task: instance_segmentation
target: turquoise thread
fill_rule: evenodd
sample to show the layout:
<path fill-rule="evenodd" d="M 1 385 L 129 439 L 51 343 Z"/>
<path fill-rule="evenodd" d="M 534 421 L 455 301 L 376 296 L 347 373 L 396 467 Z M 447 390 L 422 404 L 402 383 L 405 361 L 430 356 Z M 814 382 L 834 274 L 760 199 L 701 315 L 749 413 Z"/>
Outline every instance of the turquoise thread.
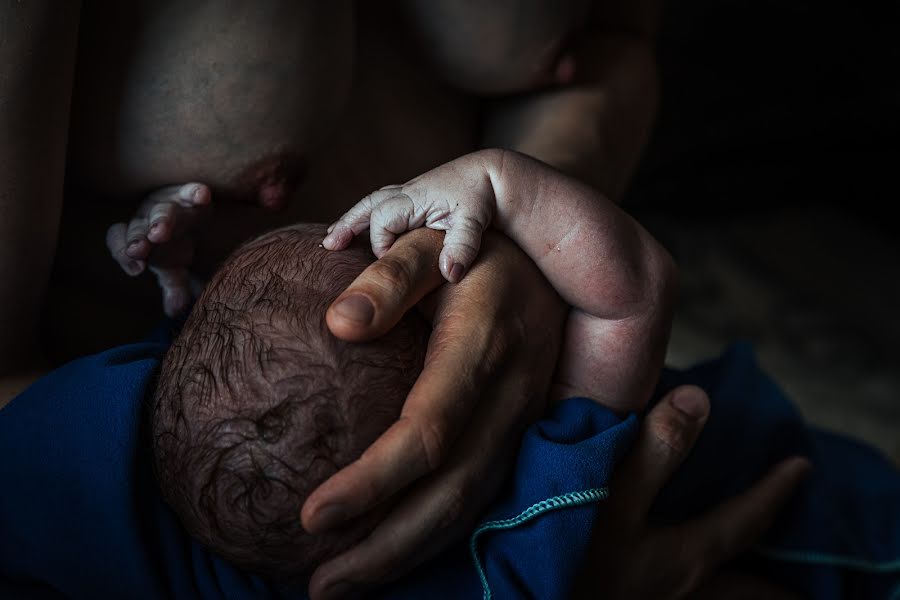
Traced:
<path fill-rule="evenodd" d="M 860 571 L 875 573 L 889 573 L 895 571 L 900 571 L 900 558 L 883 562 L 875 562 L 853 557 L 824 554 L 815 552 L 784 550 L 775 548 L 755 547 L 754 551 L 767 558 L 778 560 L 804 563 L 818 565 L 835 566 Z"/>
<path fill-rule="evenodd" d="M 470 540 L 470 551 L 483 588 L 483 600 L 491 600 L 492 596 L 484 568 L 478 556 L 477 547 L 477 539 L 481 534 L 489 531 L 506 530 L 514 528 L 548 512 L 565 508 L 576 507 L 605 500 L 609 495 L 608 488 L 593 488 L 583 491 L 571 492 L 553 497 L 536 503 L 526 509 L 516 516 L 508 519 L 490 521 L 483 524 L 474 531 Z"/>

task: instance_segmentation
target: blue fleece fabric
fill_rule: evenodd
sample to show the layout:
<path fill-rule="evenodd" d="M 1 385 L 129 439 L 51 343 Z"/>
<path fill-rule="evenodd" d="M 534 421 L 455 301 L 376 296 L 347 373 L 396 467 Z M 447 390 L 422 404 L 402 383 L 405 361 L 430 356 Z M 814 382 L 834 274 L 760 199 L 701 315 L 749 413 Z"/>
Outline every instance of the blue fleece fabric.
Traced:
<path fill-rule="evenodd" d="M 148 437 L 141 420 L 146 397 L 166 344 L 161 341 L 126 346 L 70 363 L 38 381 L 0 412 L 0 598 L 305 598 L 304 590 L 275 585 L 243 573 L 202 548 L 189 537 L 162 500 L 152 475 Z M 745 558 L 747 565 L 803 596 L 817 598 L 900 598 L 900 473 L 873 449 L 848 439 L 808 428 L 771 380 L 759 371 L 748 347 L 738 344 L 717 360 L 683 372 L 665 372 L 658 395 L 679 384 L 694 383 L 706 389 L 713 400 L 711 417 L 691 455 L 657 499 L 652 516 L 660 523 L 676 522 L 700 513 L 754 483 L 776 460 L 800 452 L 813 459 L 815 470 L 765 540 Z M 515 470 L 471 537 L 377 595 L 386 598 L 565 598 L 583 554 L 612 470 L 628 448 L 640 425 L 635 415 L 622 419 L 585 398 L 562 402 L 548 418 L 529 428 L 523 439 Z"/>

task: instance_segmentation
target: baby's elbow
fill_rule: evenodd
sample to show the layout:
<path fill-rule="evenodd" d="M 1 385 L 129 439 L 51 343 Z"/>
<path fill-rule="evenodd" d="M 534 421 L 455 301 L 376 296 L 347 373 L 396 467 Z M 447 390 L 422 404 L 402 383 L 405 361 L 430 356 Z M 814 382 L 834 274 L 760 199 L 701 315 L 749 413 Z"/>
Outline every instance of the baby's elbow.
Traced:
<path fill-rule="evenodd" d="M 645 239 L 643 257 L 644 273 L 641 294 L 642 304 L 667 322 L 671 320 L 672 309 L 676 299 L 679 281 L 679 269 L 673 257 L 662 245 L 647 233 Z"/>
<path fill-rule="evenodd" d="M 669 304 L 673 303 L 677 294 L 679 279 L 679 269 L 672 255 L 660 244 L 656 241 L 654 250 L 655 256 L 656 269 L 655 280 L 655 292 L 658 299 Z"/>

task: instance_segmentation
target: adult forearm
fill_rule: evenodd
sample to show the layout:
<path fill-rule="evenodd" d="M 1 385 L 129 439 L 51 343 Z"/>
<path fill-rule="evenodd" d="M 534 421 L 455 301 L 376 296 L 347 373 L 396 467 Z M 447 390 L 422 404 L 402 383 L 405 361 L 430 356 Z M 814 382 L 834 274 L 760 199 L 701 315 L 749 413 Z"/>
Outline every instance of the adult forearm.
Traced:
<path fill-rule="evenodd" d="M 489 111 L 482 140 L 484 146 L 508 148 L 530 155 L 586 182 L 616 201 L 620 199 L 649 137 L 658 102 L 658 80 L 651 38 L 635 33 L 598 33 L 589 37 L 575 49 L 576 79 L 572 85 L 522 96 L 493 101 Z"/>
<path fill-rule="evenodd" d="M 7 373 L 31 363 L 36 355 L 39 311 L 55 249 L 61 206 L 69 107 L 74 66 L 79 3 L 0 0 L 0 373 Z"/>

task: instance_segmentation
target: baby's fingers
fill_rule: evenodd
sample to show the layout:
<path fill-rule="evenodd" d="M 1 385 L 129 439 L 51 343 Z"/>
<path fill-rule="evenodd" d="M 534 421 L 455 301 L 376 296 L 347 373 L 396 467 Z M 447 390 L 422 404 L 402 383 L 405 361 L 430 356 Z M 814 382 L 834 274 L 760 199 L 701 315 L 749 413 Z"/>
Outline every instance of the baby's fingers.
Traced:
<path fill-rule="evenodd" d="M 327 235 L 321 244 L 328 250 L 341 250 L 347 247 L 355 236 L 368 229 L 372 212 L 380 203 L 394 194 L 389 190 L 379 190 L 367 196 L 360 201 L 328 228 Z"/>
<path fill-rule="evenodd" d="M 169 241 L 174 236 L 179 235 L 196 224 L 208 211 L 211 200 L 211 194 L 209 189 L 206 185 L 199 183 L 190 183 L 179 186 L 172 186 L 153 192 L 145 201 L 141 212 L 146 214 L 146 220 L 149 225 L 147 239 L 154 244 L 161 244 Z"/>
<path fill-rule="evenodd" d="M 425 224 L 426 218 L 426 212 L 420 207 L 406 194 L 400 193 L 378 204 L 372 213 L 370 224 L 370 239 L 373 252 L 377 258 L 381 258 L 391 247 L 399 234 L 418 228 Z M 438 230 L 438 227 L 431 227 Z"/>
<path fill-rule="evenodd" d="M 452 283 L 458 283 L 475 260 L 481 245 L 481 237 L 489 222 L 489 215 L 474 211 L 464 210 L 458 207 L 451 217 L 449 226 L 444 241 L 444 246 L 439 259 L 439 268 L 445 279 Z"/>
<path fill-rule="evenodd" d="M 190 208 L 208 205 L 211 200 L 211 193 L 209 187 L 201 183 L 193 182 L 181 185 L 170 186 L 156 190 L 149 195 L 146 199 L 148 205 L 153 205 L 159 203 L 175 203 L 185 208 Z"/>
<path fill-rule="evenodd" d="M 188 270 L 182 267 L 162 268 L 150 266 L 150 270 L 154 273 L 163 292 L 163 307 L 166 315 L 174 318 L 186 312 L 190 305 L 192 299 L 191 282 Z"/>
<path fill-rule="evenodd" d="M 128 227 L 125 223 L 116 223 L 109 228 L 107 232 L 106 241 L 107 246 L 112 256 L 119 264 L 122 269 L 130 276 L 135 276 L 143 272 L 145 265 L 145 261 L 131 258 L 126 252 L 127 248 L 126 235 Z"/>

